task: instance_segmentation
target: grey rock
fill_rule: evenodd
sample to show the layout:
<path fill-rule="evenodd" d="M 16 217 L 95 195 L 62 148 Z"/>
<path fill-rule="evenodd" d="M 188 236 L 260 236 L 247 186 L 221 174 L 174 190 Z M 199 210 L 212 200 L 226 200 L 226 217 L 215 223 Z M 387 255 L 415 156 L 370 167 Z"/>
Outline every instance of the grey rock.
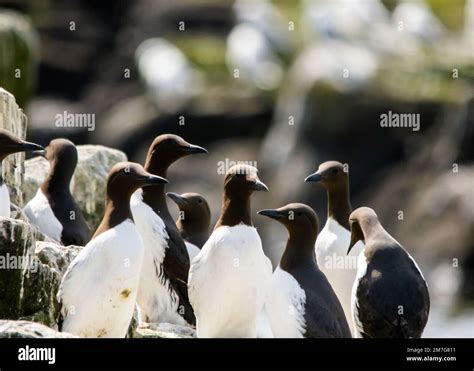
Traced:
<path fill-rule="evenodd" d="M 27 118 L 16 102 L 15 97 L 7 91 L 0 87 L 0 128 L 2 128 L 9 131 L 21 139 L 25 139 L 26 135 Z M 23 204 L 22 189 L 24 169 L 23 161 L 25 154 L 23 153 L 17 153 L 7 157 L 2 164 L 2 175 L 9 189 L 11 202 L 16 205 L 20 206 Z"/>
<path fill-rule="evenodd" d="M 63 332 L 58 332 L 44 325 L 37 323 L 29 321 L 20 321 L 4 320 L 0 320 L 0 338 L 74 338 L 77 336 Z"/>
<path fill-rule="evenodd" d="M 175 325 L 166 323 L 143 323 L 138 326 L 134 332 L 134 338 L 196 338 L 196 331 L 191 327 Z"/>
<path fill-rule="evenodd" d="M 20 317 L 24 293 L 24 285 L 27 274 L 30 267 L 34 268 L 35 261 L 34 256 L 35 241 L 34 232 L 30 225 L 22 221 L 18 220 L 2 218 L 0 222 L 0 318 L 11 319 L 17 319 Z"/>

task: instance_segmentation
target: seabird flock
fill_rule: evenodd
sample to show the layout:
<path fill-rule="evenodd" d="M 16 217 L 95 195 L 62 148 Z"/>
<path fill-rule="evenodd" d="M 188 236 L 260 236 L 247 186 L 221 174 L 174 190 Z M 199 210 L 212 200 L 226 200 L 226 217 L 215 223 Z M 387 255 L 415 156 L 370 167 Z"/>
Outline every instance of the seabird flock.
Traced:
<path fill-rule="evenodd" d="M 130 162 L 117 163 L 110 171 L 107 180 L 104 216 L 93 237 L 68 188 L 78 161 L 77 148 L 67 139 L 53 139 L 46 148 L 22 140 L 5 130 L 0 130 L 0 161 L 12 153 L 33 151 L 45 157 L 50 165 L 49 173 L 35 195 L 23 209 L 26 216 L 42 233 L 61 244 L 84 246 L 64 274 L 57 297 L 59 305 L 58 329 L 82 337 L 125 337 L 135 312 L 141 322 L 165 323 L 195 327 L 199 338 L 267 337 L 290 338 L 420 338 L 427 322 L 430 304 L 427 284 L 417 264 L 404 248 L 382 226 L 374 210 L 364 206 L 352 211 L 350 200 L 348 169 L 339 162 L 329 161 L 320 165 L 317 171 L 306 178 L 305 182 L 316 182 L 326 189 L 328 201 L 327 222 L 319 234 L 318 216 L 309 205 L 294 203 L 274 209 L 263 209 L 256 214 L 279 222 L 289 232 L 285 249 L 276 270 L 264 253 L 260 236 L 252 221 L 251 198 L 254 192 L 270 192 L 259 178 L 256 167 L 242 164 L 234 165 L 225 173 L 221 212 L 214 229 L 209 233 L 211 214 L 209 205 L 204 197 L 196 193 L 177 194 L 165 191 L 167 169 L 183 156 L 208 152 L 205 148 L 189 143 L 179 136 L 168 134 L 157 136 L 150 146 L 144 166 Z M 0 216 L 10 217 L 10 200 L 6 184 L 0 176 Z M 167 196 L 179 206 L 179 220 L 173 220 L 167 206 Z"/>

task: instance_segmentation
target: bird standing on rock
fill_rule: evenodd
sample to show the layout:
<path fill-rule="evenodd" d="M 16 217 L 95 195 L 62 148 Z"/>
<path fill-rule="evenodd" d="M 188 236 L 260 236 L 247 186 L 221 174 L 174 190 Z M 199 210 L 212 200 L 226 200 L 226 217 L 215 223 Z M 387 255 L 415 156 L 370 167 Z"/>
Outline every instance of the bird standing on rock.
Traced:
<path fill-rule="evenodd" d="M 271 293 L 266 304 L 266 308 L 273 333 L 275 337 L 294 338 L 304 337 L 317 338 L 351 338 L 351 333 L 341 305 L 328 280 L 318 267 L 315 256 L 314 247 L 318 230 L 318 218 L 313 209 L 306 205 L 298 203 L 292 203 L 278 209 L 268 209 L 259 211 L 258 214 L 266 216 L 280 222 L 287 228 L 289 235 L 285 250 L 279 265 L 273 274 Z"/>
<path fill-rule="evenodd" d="M 178 205 L 179 209 L 179 216 L 175 224 L 181 236 L 185 241 L 190 261 L 197 255 L 209 236 L 209 231 L 211 219 L 211 213 L 209 205 L 205 198 L 201 195 L 196 193 L 185 193 L 181 195 L 169 191 L 166 195 Z"/>
<path fill-rule="evenodd" d="M 30 152 L 39 150 L 43 150 L 43 147 L 34 143 L 24 141 L 14 135 L 8 131 L 0 128 L 0 165 L 6 157 L 12 154 L 20 152 Z M 1 167 L 0 169 L 0 216 L 3 217 L 9 218 L 11 213 L 10 208 L 11 208 L 9 191 L 2 176 Z"/>
<path fill-rule="evenodd" d="M 90 240 L 90 231 L 80 209 L 76 203 L 70 191 L 70 185 L 78 160 L 78 154 L 75 146 L 70 140 L 59 138 L 51 141 L 42 154 L 48 160 L 50 168 L 49 172 L 36 194 L 27 204 L 23 210 L 30 221 L 38 227 L 42 233 L 55 240 L 65 245 L 76 245 L 83 246 Z"/>
<path fill-rule="evenodd" d="M 353 327 L 351 311 L 351 291 L 356 276 L 358 255 L 362 251 L 363 243 L 358 243 L 347 256 L 347 247 L 350 242 L 350 234 L 349 217 L 352 211 L 349 188 L 349 171 L 342 163 L 335 161 L 329 161 L 321 164 L 316 172 L 308 176 L 304 181 L 309 182 L 317 182 L 325 188 L 327 193 L 327 221 L 317 238 L 315 246 L 316 259 L 320 269 L 325 274 L 341 303 L 348 323 Z"/>
<path fill-rule="evenodd" d="M 82 337 L 125 337 L 134 312 L 144 252 L 143 242 L 134 223 L 130 208 L 130 197 L 137 188 L 167 183 L 166 179 L 146 172 L 140 164 L 123 162 L 114 165 L 108 176 L 104 216 L 92 239 L 80 252 L 67 269 L 58 292 L 60 307 L 59 329 Z"/>
<path fill-rule="evenodd" d="M 139 291 L 137 298 L 137 302 L 140 308 L 141 321 L 150 322 L 165 322 L 178 325 L 194 325 L 195 321 L 193 310 L 189 302 L 187 284 L 190 262 L 185 243 L 170 214 L 167 206 L 164 185 L 136 191 L 131 200 L 131 207 L 134 219 L 144 242 L 145 252 Z M 179 136 L 166 134 L 155 138 L 149 149 L 144 167 L 148 172 L 165 178 L 169 167 L 180 158 L 194 154 L 207 153 L 206 149 L 189 143 Z"/>
<path fill-rule="evenodd" d="M 236 337 L 253 338 L 257 336 L 257 325 L 265 303 L 271 283 L 272 266 L 269 260 L 264 254 L 260 237 L 252 223 L 250 205 L 250 199 L 253 191 L 268 191 L 267 187 L 258 178 L 256 168 L 246 165 L 235 165 L 228 170 L 225 177 L 223 201 L 221 214 L 213 232 L 198 254 L 192 262 L 188 283 L 190 300 L 196 315 L 197 336 L 206 338 L 213 337 Z"/>
<path fill-rule="evenodd" d="M 352 290 L 352 309 L 354 318 L 356 337 L 371 338 L 420 338 L 428 319 L 430 302 L 427 284 L 417 264 L 404 248 L 382 227 L 374 210 L 366 207 L 357 208 L 350 216 L 351 230 L 351 240 L 348 253 L 358 240 L 365 241 L 365 247 L 359 257 L 357 277 Z"/>

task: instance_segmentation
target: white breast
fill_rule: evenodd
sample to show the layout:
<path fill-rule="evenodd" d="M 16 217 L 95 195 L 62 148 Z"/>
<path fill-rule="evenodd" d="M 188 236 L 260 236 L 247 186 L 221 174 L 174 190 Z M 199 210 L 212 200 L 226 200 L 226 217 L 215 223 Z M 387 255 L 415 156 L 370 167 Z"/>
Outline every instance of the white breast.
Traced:
<path fill-rule="evenodd" d="M 10 198 L 8 189 L 5 183 L 2 183 L 0 187 L 0 215 L 1 217 L 10 218 Z"/>
<path fill-rule="evenodd" d="M 62 281 L 58 296 L 62 303 L 61 311 L 64 318 L 63 330 L 82 337 L 125 337 L 128 328 L 134 311 L 143 257 L 143 246 L 142 241 L 134 224 L 131 220 L 126 220 L 117 226 L 101 234 L 89 242 L 70 265 Z"/>
<path fill-rule="evenodd" d="M 197 337 L 256 337 L 257 331 L 257 319 L 264 305 L 270 288 L 272 267 L 270 262 L 263 252 L 260 238 L 255 228 L 245 225 L 238 225 L 233 227 L 223 226 L 214 231 L 199 253 L 192 262 L 189 277 L 188 287 L 190 300 L 195 312 L 197 321 Z"/>
<path fill-rule="evenodd" d="M 358 317 L 358 302 L 356 294 L 360 279 L 366 275 L 367 269 L 367 262 L 365 257 L 364 250 L 359 253 L 358 260 L 358 267 L 357 272 L 352 289 L 351 294 L 351 307 L 352 315 L 353 319 L 354 337 L 358 338 L 362 338 L 361 332 L 363 331 L 363 327 Z"/>
<path fill-rule="evenodd" d="M 23 210 L 30 222 L 38 227 L 42 233 L 56 241 L 61 242 L 61 238 L 63 227 L 52 211 L 48 200 L 41 190 L 39 188 L 36 194 L 26 205 Z"/>
<path fill-rule="evenodd" d="M 165 255 L 165 251 L 168 246 L 167 242 L 168 236 L 164 222 L 142 199 L 142 190 L 140 189 L 133 194 L 131 198 L 131 208 L 134 220 L 141 236 L 143 240 L 145 250 L 137 302 L 140 308 L 142 322 L 164 322 L 179 325 L 185 325 L 186 321 L 178 314 L 179 298 L 170 285 L 168 280 L 163 277 L 162 266 Z"/>
<path fill-rule="evenodd" d="M 192 261 L 196 255 L 200 252 L 200 249 L 195 245 L 189 242 L 185 241 L 185 243 L 189 257 L 190 261 Z"/>
<path fill-rule="evenodd" d="M 267 302 L 266 306 L 272 330 L 275 337 L 284 338 L 303 338 L 306 326 L 304 315 L 305 311 L 306 294 L 294 277 L 277 266 L 272 278 L 272 290 Z"/>
<path fill-rule="evenodd" d="M 318 235 L 315 247 L 318 266 L 326 276 L 338 298 L 343 308 L 348 323 L 352 324 L 351 305 L 351 291 L 357 271 L 357 258 L 363 247 L 363 243 L 359 241 L 351 250 L 349 255 L 346 254 L 350 244 L 351 235 L 349 231 L 343 227 L 332 218 L 329 217 L 324 227 Z"/>

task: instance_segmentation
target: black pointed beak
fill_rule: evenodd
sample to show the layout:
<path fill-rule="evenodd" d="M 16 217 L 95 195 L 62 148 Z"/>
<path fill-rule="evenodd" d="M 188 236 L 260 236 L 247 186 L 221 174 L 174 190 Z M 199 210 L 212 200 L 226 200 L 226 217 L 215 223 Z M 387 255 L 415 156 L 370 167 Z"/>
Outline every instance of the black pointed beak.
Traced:
<path fill-rule="evenodd" d="M 360 240 L 361 240 L 361 236 L 363 236 L 362 232 L 358 223 L 350 221 L 351 237 L 350 245 L 349 246 L 346 255 L 348 255 L 352 249 L 355 244 Z"/>
<path fill-rule="evenodd" d="M 267 192 L 268 190 L 268 188 L 264 183 L 257 179 L 254 183 L 253 182 L 252 189 L 255 191 L 262 191 Z"/>
<path fill-rule="evenodd" d="M 322 180 L 322 176 L 316 172 L 310 175 L 305 178 L 305 182 L 318 182 Z"/>
<path fill-rule="evenodd" d="M 44 151 L 44 147 L 41 147 L 43 146 L 30 142 L 22 141 L 15 145 L 11 147 L 14 148 L 16 152 L 27 152 L 40 151 Z"/>
<path fill-rule="evenodd" d="M 354 245 L 359 241 L 357 240 L 353 237 L 354 235 L 355 234 L 351 234 L 351 240 L 350 245 L 347 251 L 346 255 L 348 255 L 352 249 Z"/>
<path fill-rule="evenodd" d="M 273 209 L 265 209 L 257 212 L 257 214 L 261 215 L 266 216 L 273 219 L 281 219 L 286 218 L 286 215 L 285 215 L 277 210 Z"/>
<path fill-rule="evenodd" d="M 162 184 L 167 184 L 168 182 L 168 180 L 162 177 L 154 175 L 149 175 L 143 177 L 144 186 L 148 186 Z"/>
<path fill-rule="evenodd" d="M 193 154 L 208 153 L 208 152 L 205 148 L 195 145 L 190 144 L 189 146 L 183 147 L 184 152 L 188 154 Z"/>
<path fill-rule="evenodd" d="M 178 194 L 173 192 L 169 192 L 165 194 L 172 200 L 180 207 L 186 203 L 187 201 L 185 198 Z"/>

